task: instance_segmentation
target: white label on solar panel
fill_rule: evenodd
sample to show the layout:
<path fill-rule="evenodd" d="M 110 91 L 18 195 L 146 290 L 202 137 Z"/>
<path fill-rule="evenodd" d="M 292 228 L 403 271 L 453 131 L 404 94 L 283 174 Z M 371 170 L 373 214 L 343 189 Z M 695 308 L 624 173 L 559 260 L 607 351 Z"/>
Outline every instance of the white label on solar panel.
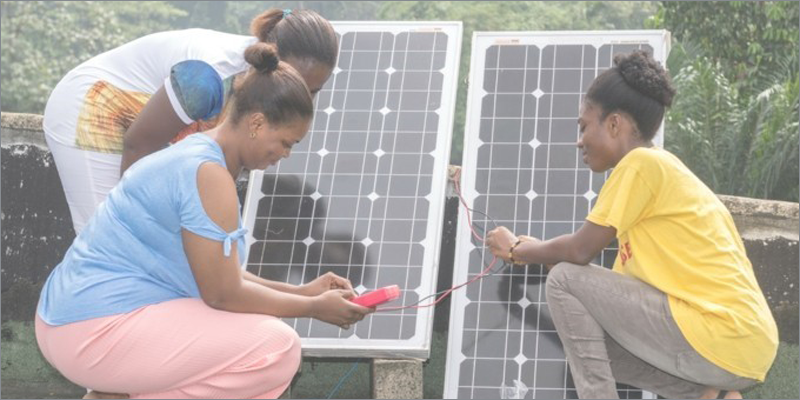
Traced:
<path fill-rule="evenodd" d="M 493 229 L 494 223 L 479 213 L 487 214 L 516 233 L 547 239 L 575 231 L 581 226 L 607 175 L 593 173 L 580 161 L 575 144 L 578 137 L 577 119 L 581 99 L 594 77 L 611 66 L 613 54 L 641 48 L 651 52 L 655 59 L 663 63 L 668 53 L 669 35 L 667 31 L 573 31 L 569 32 L 476 32 L 473 37 L 461 185 L 465 201 L 476 210 L 471 219 L 479 231 Z M 545 275 L 541 266 L 532 265 L 498 272 L 454 293 L 451 306 L 444 398 L 499 398 L 501 394 L 531 398 L 577 398 L 559 339 L 550 319 L 544 296 Z M 472 235 L 465 218 L 459 218 L 453 284 L 467 281 L 483 270 L 493 258 Z M 621 397 L 651 398 L 652 394 L 621 385 Z M 616 249 L 608 249 L 593 262 L 611 266 Z M 660 147 L 663 143 L 663 126 L 653 141 Z M 530 389 L 526 392 L 515 390 L 520 387 Z"/>
<path fill-rule="evenodd" d="M 462 32 L 461 22 L 333 22 L 340 39 L 339 59 L 332 75 L 315 99 L 315 118 L 308 136 L 294 147 L 291 156 L 264 171 L 251 171 L 243 218 L 249 232 L 247 269 L 262 277 L 295 284 L 307 282 L 329 270 L 350 279 L 358 294 L 397 283 L 403 292 L 400 299 L 386 306 L 410 305 L 435 291 Z M 429 357 L 433 312 L 432 307 L 372 314 L 346 331 L 317 320 L 302 318 L 284 320 L 299 332 L 305 356 Z"/>

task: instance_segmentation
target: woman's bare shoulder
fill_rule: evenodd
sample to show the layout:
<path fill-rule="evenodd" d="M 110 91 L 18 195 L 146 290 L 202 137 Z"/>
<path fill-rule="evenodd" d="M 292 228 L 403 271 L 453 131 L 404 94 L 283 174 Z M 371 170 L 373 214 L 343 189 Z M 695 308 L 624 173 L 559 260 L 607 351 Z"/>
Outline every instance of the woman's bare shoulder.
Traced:
<path fill-rule="evenodd" d="M 218 163 L 212 162 L 206 162 L 200 165 L 197 175 L 197 183 L 198 191 L 203 207 L 210 218 L 222 228 L 227 231 L 232 231 L 238 228 L 238 197 L 234 180 L 227 169 Z"/>

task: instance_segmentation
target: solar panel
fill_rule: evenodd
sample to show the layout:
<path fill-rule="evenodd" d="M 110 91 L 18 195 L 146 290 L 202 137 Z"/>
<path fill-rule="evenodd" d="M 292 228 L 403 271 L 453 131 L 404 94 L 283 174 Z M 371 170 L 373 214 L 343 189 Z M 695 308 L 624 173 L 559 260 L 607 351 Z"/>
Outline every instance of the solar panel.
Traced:
<path fill-rule="evenodd" d="M 475 209 L 471 217 L 479 233 L 496 227 L 483 213 L 515 233 L 548 239 L 577 230 L 583 223 L 607 176 L 592 172 L 582 163 L 575 144 L 578 138 L 577 118 L 582 97 L 595 76 L 611 66 L 613 54 L 645 48 L 660 62 L 665 61 L 669 39 L 666 31 L 615 31 L 611 32 L 531 32 L 475 33 L 473 41 L 467 116 L 461 184 L 465 201 Z M 544 295 L 545 271 L 539 264 L 504 269 L 454 293 L 451 308 L 444 398 L 577 398 L 561 344 L 551 319 Z M 453 283 L 465 282 L 485 269 L 493 257 L 471 234 L 465 218 L 459 218 Z M 652 396 L 635 388 L 619 385 L 620 398 L 639 398 Z M 613 264 L 616 250 L 610 247 L 593 262 L 609 267 Z M 663 133 L 659 131 L 655 143 L 663 144 Z M 518 387 L 524 390 L 504 392 L 500 389 Z"/>
<path fill-rule="evenodd" d="M 358 294 L 388 285 L 399 284 L 402 295 L 392 306 L 410 305 L 435 291 L 444 206 L 462 29 L 460 22 L 334 22 L 340 41 L 338 64 L 328 82 L 316 96 L 314 124 L 306 138 L 295 146 L 291 156 L 268 170 L 251 172 L 244 210 L 244 223 L 249 230 L 247 270 L 265 278 L 299 285 L 329 271 L 350 279 Z M 433 309 L 422 308 L 372 314 L 348 330 L 309 318 L 285 319 L 302 337 L 304 354 L 314 356 L 359 356 L 429 357 Z"/>

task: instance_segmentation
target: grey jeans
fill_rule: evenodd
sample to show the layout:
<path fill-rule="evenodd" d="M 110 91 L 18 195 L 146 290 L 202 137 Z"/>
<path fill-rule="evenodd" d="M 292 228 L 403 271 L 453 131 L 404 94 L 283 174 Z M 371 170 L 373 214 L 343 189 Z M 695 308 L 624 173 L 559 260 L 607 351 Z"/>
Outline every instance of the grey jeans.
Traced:
<path fill-rule="evenodd" d="M 632 385 L 668 398 L 698 398 L 707 387 L 725 390 L 741 390 L 758 382 L 753 379 L 737 376 L 713 364 L 696 352 L 686 340 L 673 319 L 666 294 L 635 278 L 619 274 L 598 266 L 582 266 L 569 263 L 560 263 L 549 272 L 546 285 L 546 297 L 553 321 L 563 345 L 579 398 L 612 399 L 618 398 L 616 382 Z"/>

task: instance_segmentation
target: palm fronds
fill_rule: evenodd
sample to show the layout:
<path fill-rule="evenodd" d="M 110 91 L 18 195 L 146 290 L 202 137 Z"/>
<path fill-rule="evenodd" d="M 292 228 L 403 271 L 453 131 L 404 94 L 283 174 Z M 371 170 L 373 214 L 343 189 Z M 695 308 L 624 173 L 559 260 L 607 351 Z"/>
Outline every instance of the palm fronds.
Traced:
<path fill-rule="evenodd" d="M 798 79 L 796 73 L 786 72 L 797 70 L 771 71 L 760 76 L 762 84 L 772 83 L 757 95 L 743 98 L 734 86 L 724 75 L 719 65 L 703 56 L 691 56 L 682 46 L 671 62 L 678 70 L 673 79 L 678 95 L 672 108 L 668 113 L 665 125 L 667 148 L 679 157 L 716 193 L 794 201 L 798 200 L 798 106 Z M 794 62 L 786 59 L 787 66 Z"/>

